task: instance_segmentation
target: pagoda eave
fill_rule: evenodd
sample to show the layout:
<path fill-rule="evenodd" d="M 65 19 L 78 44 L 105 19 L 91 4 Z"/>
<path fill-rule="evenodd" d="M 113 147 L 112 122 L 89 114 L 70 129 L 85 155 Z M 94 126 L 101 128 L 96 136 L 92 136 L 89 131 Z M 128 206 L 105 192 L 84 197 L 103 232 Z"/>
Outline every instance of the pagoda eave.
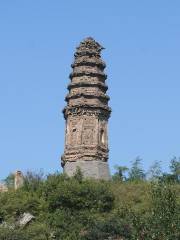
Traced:
<path fill-rule="evenodd" d="M 96 77 L 100 77 L 101 79 L 101 80 L 105 81 L 107 79 L 107 75 L 103 73 L 97 72 L 90 72 L 86 71 L 83 71 L 79 72 L 74 72 L 69 75 L 69 77 L 72 81 L 73 77 L 81 77 L 85 76 Z"/>
<path fill-rule="evenodd" d="M 83 81 L 85 82 L 81 82 L 73 83 L 71 82 L 68 86 L 67 88 L 69 91 L 74 88 L 85 87 L 97 87 L 103 91 L 106 92 L 108 90 L 108 86 L 105 84 L 101 82 L 93 83 L 88 82 L 86 81 L 87 82 Z"/>

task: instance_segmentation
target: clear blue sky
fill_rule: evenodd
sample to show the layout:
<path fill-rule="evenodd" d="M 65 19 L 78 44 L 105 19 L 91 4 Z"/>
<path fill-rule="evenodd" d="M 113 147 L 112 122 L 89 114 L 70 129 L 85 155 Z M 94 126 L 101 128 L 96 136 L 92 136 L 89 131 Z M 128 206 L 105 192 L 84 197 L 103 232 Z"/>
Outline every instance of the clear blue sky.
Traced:
<path fill-rule="evenodd" d="M 103 57 L 107 64 L 106 71 L 108 75 L 109 94 L 111 98 L 110 105 L 113 110 L 109 125 L 110 158 L 109 162 L 112 170 L 115 164 L 130 166 L 131 161 L 138 155 L 142 157 L 145 170 L 156 160 L 162 161 L 163 169 L 167 171 L 169 161 L 173 155 L 180 156 L 180 56 L 180 1 L 158 0 L 145 1 L 135 0 L 124 1 L 120 0 L 100 1 L 94 0 L 88 1 L 78 0 L 54 1 L 46 0 L 7 0 L 0 2 L 0 180 L 17 169 L 24 171 L 28 169 L 35 170 L 42 168 L 47 172 L 53 172 L 60 169 L 60 156 L 63 152 L 64 144 L 64 121 L 61 111 L 65 104 L 64 98 L 67 93 L 66 87 L 69 81 L 68 76 L 71 71 L 70 65 L 73 60 L 73 55 L 75 48 L 84 37 L 91 36 L 101 43 L 106 49 L 103 53 Z"/>

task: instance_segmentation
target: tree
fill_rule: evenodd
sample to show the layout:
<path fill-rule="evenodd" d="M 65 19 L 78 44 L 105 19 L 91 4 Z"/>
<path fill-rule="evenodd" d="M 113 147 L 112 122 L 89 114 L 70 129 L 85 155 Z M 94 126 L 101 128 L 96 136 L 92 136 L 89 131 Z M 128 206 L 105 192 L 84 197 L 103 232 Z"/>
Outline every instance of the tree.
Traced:
<path fill-rule="evenodd" d="M 44 180 L 45 180 L 45 177 L 42 169 L 38 172 L 27 171 L 24 177 L 24 182 L 23 187 L 28 191 L 34 191 L 39 190 L 41 185 L 42 185 Z"/>
<path fill-rule="evenodd" d="M 128 172 L 128 168 L 125 166 L 120 166 L 116 165 L 113 167 L 117 170 L 116 171 L 113 176 L 112 179 L 116 181 L 116 180 L 119 181 L 124 181 L 126 178 L 124 174 L 127 170 Z"/>
<path fill-rule="evenodd" d="M 9 176 L 5 178 L 4 181 L 5 185 L 10 189 L 14 188 L 14 182 L 15 178 L 14 180 L 15 177 L 13 173 L 11 173 L 8 175 Z"/>
<path fill-rule="evenodd" d="M 155 161 L 151 167 L 150 168 L 147 174 L 148 178 L 152 181 L 157 181 L 162 174 L 161 166 L 159 161 Z"/>
<path fill-rule="evenodd" d="M 145 175 L 144 171 L 141 166 L 142 159 L 139 157 L 137 157 L 132 164 L 132 166 L 130 170 L 129 171 L 129 180 L 132 181 L 140 181 L 145 179 Z"/>
<path fill-rule="evenodd" d="M 180 158 L 175 157 L 171 160 L 170 164 L 170 168 L 171 172 L 172 173 L 174 177 L 176 182 L 179 182 L 180 180 Z"/>
<path fill-rule="evenodd" d="M 180 225 L 179 218 L 179 207 L 177 199 L 177 195 L 176 191 L 172 186 L 171 184 L 161 183 L 157 183 L 159 184 L 152 185 L 151 191 L 152 203 L 151 215 L 150 215 L 148 220 L 150 228 L 151 233 L 154 234 L 155 238 L 153 239 L 179 239 L 180 235 L 179 230 Z"/>

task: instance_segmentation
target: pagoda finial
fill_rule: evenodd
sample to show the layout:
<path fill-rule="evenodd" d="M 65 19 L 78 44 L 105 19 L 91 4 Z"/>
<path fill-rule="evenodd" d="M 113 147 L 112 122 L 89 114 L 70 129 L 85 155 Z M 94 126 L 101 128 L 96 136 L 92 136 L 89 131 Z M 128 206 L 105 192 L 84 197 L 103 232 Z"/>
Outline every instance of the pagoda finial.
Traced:
<path fill-rule="evenodd" d="M 84 39 L 77 48 L 77 50 L 75 54 L 75 57 L 87 55 L 93 56 L 100 57 L 101 50 L 102 50 L 105 48 L 102 46 L 91 37 L 88 37 Z"/>

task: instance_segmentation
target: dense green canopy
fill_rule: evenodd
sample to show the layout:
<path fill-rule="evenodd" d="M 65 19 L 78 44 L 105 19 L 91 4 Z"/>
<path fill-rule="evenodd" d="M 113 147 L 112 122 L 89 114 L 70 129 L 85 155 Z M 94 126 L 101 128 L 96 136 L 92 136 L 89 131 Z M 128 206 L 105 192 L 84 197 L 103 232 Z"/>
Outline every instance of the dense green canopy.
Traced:
<path fill-rule="evenodd" d="M 12 189 L 5 193 L 0 193 L 0 240 L 27 240 L 25 239 L 39 240 L 53 239 L 60 240 L 79 240 L 84 239 L 91 240 L 100 239 L 98 240 L 112 239 L 135 240 L 140 239 L 148 240 L 152 239 L 161 240 L 174 240 L 179 239 L 180 227 L 180 204 L 178 196 L 180 188 L 179 183 L 153 182 L 149 182 L 142 179 L 139 181 L 122 181 L 118 179 L 116 174 L 114 180 L 108 182 L 91 180 L 84 180 L 79 171 L 72 179 L 62 174 L 54 174 L 44 178 L 37 174 L 28 173 L 25 179 L 24 187 L 16 191 Z M 23 213 L 30 213 L 35 216 L 34 220 L 30 222 L 27 226 L 21 227 L 17 224 Z"/>

